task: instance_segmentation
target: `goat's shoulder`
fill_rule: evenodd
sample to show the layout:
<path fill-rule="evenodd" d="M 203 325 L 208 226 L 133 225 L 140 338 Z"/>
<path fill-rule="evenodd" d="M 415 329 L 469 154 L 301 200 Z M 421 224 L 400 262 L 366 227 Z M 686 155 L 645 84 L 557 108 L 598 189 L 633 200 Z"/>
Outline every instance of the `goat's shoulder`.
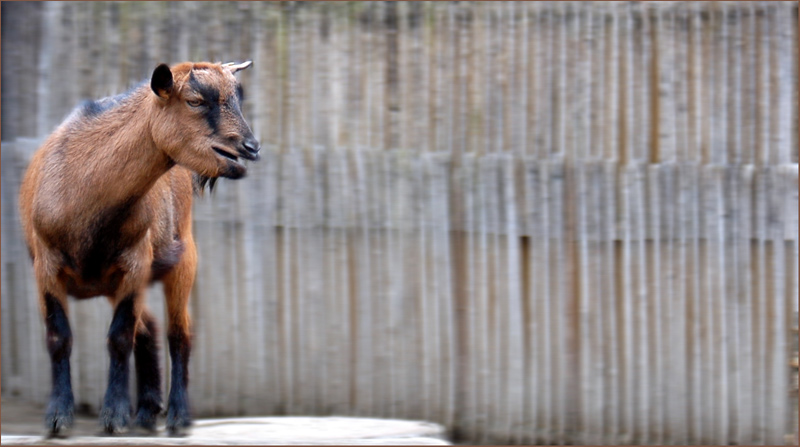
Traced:
<path fill-rule="evenodd" d="M 145 87 L 145 83 L 140 83 L 125 92 L 115 95 L 93 100 L 85 100 L 77 107 L 73 113 L 73 119 L 78 120 L 84 120 L 98 118 L 106 113 L 131 102 L 136 97 L 136 93 Z"/>

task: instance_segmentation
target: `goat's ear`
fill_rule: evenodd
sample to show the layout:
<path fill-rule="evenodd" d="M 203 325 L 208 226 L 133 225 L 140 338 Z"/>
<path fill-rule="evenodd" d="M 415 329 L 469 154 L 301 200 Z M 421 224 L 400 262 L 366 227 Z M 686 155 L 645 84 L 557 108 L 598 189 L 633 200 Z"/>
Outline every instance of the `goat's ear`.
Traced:
<path fill-rule="evenodd" d="M 159 64 L 156 68 L 153 73 L 151 80 L 151 88 L 160 98 L 168 99 L 173 89 L 173 78 L 170 68 L 165 64 Z"/>
<path fill-rule="evenodd" d="M 232 62 L 224 64 L 221 66 L 228 68 L 232 74 L 234 74 L 239 71 L 247 68 L 252 65 L 252 61 L 247 61 L 240 64 L 235 64 Z"/>

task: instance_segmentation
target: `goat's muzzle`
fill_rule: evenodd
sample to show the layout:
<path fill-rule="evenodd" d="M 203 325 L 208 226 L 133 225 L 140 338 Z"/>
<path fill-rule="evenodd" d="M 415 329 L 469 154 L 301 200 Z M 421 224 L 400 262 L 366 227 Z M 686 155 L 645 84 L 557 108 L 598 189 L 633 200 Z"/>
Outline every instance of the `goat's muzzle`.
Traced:
<path fill-rule="evenodd" d="M 248 138 L 242 143 L 242 147 L 239 151 L 240 156 L 245 159 L 249 160 L 256 161 L 260 159 L 259 150 L 260 152 L 261 147 L 259 142 L 253 138 Z"/>

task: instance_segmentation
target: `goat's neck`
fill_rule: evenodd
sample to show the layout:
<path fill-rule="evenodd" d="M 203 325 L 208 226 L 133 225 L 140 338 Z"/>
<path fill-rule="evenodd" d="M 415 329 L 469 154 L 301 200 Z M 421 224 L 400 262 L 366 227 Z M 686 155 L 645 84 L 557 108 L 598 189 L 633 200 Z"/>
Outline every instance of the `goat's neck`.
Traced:
<path fill-rule="evenodd" d="M 151 123 L 147 117 L 152 115 L 148 109 L 154 106 L 146 94 L 150 92 L 143 89 L 134 93 L 129 103 L 111 111 L 97 119 L 97 124 L 91 127 L 87 132 L 93 136 L 99 150 L 95 150 L 91 156 L 90 168 L 86 172 L 82 184 L 88 197 L 94 196 L 106 206 L 112 206 L 119 203 L 135 200 L 145 195 L 158 179 L 170 169 L 174 164 L 163 152 L 158 149 L 152 139 L 150 129 Z"/>

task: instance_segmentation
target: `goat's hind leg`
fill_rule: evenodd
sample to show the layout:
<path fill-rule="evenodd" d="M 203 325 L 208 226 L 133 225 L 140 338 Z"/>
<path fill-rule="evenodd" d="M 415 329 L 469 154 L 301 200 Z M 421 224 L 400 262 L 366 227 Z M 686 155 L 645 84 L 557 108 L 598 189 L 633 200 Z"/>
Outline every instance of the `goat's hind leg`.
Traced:
<path fill-rule="evenodd" d="M 135 424 L 149 432 L 156 432 L 156 418 L 163 411 L 161 380 L 161 373 L 159 365 L 156 321 L 150 312 L 144 308 L 141 314 L 141 319 L 136 331 L 134 349 L 137 384 L 137 411 Z"/>
<path fill-rule="evenodd" d="M 74 420 L 74 399 L 71 384 L 70 359 L 72 344 L 72 335 L 69 322 L 66 313 L 66 294 L 55 294 L 45 291 L 40 293 L 40 302 L 45 321 L 47 346 L 51 361 L 52 383 L 52 391 L 45 415 L 44 425 L 48 431 L 48 436 L 55 437 L 61 437 L 66 436 L 66 430 L 72 427 Z"/>

